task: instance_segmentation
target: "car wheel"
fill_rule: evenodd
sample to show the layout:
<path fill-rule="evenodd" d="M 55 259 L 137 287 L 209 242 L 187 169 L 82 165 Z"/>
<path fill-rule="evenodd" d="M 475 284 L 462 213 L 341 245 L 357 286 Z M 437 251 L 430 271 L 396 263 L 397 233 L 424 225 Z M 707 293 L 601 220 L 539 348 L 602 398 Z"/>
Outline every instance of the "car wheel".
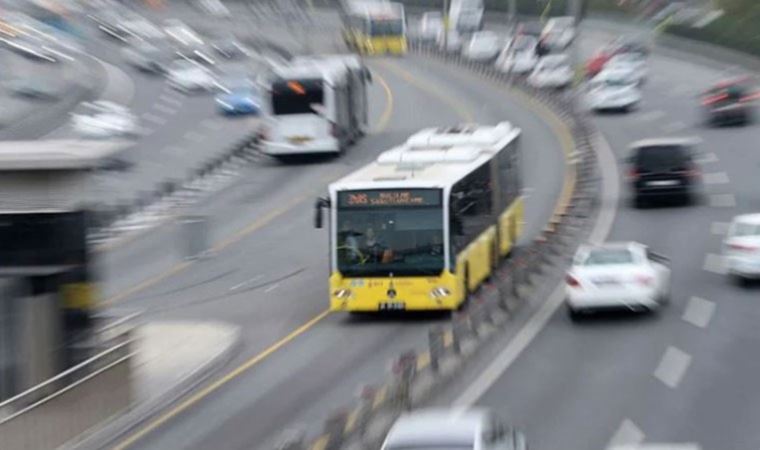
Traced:
<path fill-rule="evenodd" d="M 749 279 L 745 277 L 743 277 L 739 275 L 732 275 L 733 280 L 736 285 L 743 288 L 746 288 L 750 283 Z"/>
<path fill-rule="evenodd" d="M 645 198 L 638 196 L 634 196 L 633 200 L 633 204 L 634 208 L 638 209 L 642 209 L 646 207 L 647 205 L 647 201 Z"/>
<path fill-rule="evenodd" d="M 568 306 L 567 308 L 568 316 L 572 322 L 578 322 L 583 319 L 584 315 L 582 311 Z"/>

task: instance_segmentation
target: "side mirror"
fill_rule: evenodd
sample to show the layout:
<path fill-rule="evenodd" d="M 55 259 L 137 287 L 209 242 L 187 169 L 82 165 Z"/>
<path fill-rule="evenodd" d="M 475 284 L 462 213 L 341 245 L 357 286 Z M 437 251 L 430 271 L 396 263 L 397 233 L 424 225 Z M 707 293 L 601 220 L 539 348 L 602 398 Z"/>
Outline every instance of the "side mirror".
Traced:
<path fill-rule="evenodd" d="M 315 228 L 319 229 L 323 228 L 323 208 L 329 208 L 331 202 L 326 198 L 321 197 L 316 200 L 315 205 L 315 209 L 314 224 Z"/>
<path fill-rule="evenodd" d="M 364 72 L 365 80 L 370 83 L 374 82 L 373 81 L 373 78 L 372 73 L 368 68 L 364 68 Z"/>

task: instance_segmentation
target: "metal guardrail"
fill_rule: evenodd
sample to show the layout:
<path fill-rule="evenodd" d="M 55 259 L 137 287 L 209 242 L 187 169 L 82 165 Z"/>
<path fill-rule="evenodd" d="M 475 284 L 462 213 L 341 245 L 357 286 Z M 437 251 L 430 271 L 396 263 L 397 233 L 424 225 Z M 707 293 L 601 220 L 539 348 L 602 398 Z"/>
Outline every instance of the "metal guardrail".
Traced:
<path fill-rule="evenodd" d="M 451 322 L 445 325 L 436 325 L 428 330 L 427 349 L 405 352 L 393 360 L 391 374 L 383 385 L 363 387 L 354 406 L 336 411 L 326 419 L 322 435 L 307 440 L 302 434 L 291 432 L 278 444 L 277 450 L 304 450 L 377 449 L 395 418 L 405 411 L 423 404 L 448 383 L 451 379 L 492 335 L 509 325 L 512 317 L 524 304 L 537 302 L 544 293 L 541 287 L 559 282 L 577 246 L 587 236 L 589 219 L 595 214 L 599 193 L 598 161 L 592 144 L 595 129 L 585 115 L 576 109 L 574 99 L 565 93 L 535 89 L 521 79 L 499 72 L 492 66 L 472 62 L 419 43 L 413 43 L 410 50 L 425 57 L 434 58 L 472 71 L 507 89 L 512 89 L 530 97 L 552 112 L 568 129 L 573 138 L 574 150 L 568 162 L 575 181 L 570 198 L 558 211 L 539 235 L 528 245 L 519 249 L 497 269 L 491 280 L 472 299 L 467 312 L 455 314 Z"/>

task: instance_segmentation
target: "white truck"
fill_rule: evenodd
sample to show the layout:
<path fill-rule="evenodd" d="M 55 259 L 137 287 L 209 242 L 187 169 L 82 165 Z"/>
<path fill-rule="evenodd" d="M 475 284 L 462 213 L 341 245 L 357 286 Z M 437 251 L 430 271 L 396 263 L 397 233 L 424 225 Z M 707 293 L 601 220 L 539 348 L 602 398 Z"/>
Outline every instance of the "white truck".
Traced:
<path fill-rule="evenodd" d="M 356 141 L 367 131 L 368 117 L 367 82 L 371 81 L 371 74 L 358 57 L 351 55 L 325 55 L 296 58 L 284 66 L 275 68 L 266 84 L 264 99 L 264 116 L 260 134 L 262 151 L 271 156 L 284 158 L 290 155 L 326 153 L 339 154 Z"/>

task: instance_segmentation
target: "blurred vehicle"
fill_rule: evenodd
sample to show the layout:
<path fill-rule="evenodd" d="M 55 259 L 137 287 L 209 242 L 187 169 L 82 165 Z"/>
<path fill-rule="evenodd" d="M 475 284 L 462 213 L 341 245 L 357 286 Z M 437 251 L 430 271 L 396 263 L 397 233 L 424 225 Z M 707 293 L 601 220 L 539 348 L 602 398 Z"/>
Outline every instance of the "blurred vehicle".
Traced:
<path fill-rule="evenodd" d="M 596 311 L 621 309 L 635 311 L 654 311 L 670 301 L 671 272 L 668 258 L 653 252 L 644 245 L 636 242 L 617 242 L 592 246 L 584 245 L 578 249 L 566 277 L 566 301 L 571 319 L 577 320 L 585 313 Z"/>
<path fill-rule="evenodd" d="M 481 31 L 474 33 L 461 52 L 465 58 L 476 61 L 488 62 L 494 59 L 498 56 L 500 49 L 500 40 L 498 35 L 491 31 Z"/>
<path fill-rule="evenodd" d="M 83 137 L 94 138 L 104 138 L 122 136 L 130 136 L 138 133 L 138 122 L 136 117 L 124 106 L 108 101 L 96 101 L 81 104 L 78 110 L 72 114 L 72 126 L 75 132 Z"/>
<path fill-rule="evenodd" d="M 408 48 L 405 9 L 403 3 L 384 1 L 380 2 L 359 0 L 349 2 L 346 8 L 347 19 L 344 23 L 342 34 L 347 47 L 359 53 L 368 55 L 387 54 L 401 55 L 406 54 Z"/>
<path fill-rule="evenodd" d="M 261 132 L 261 148 L 263 153 L 282 158 L 296 154 L 332 153 L 339 154 L 356 141 L 365 133 L 368 121 L 367 84 L 371 80 L 370 73 L 359 57 L 352 55 L 326 55 L 301 58 L 296 58 L 287 66 L 276 68 L 267 84 L 267 92 L 263 100 L 266 113 Z"/>
<path fill-rule="evenodd" d="M 756 213 L 737 216 L 733 219 L 723 243 L 723 251 L 728 273 L 743 283 L 753 279 L 760 279 L 760 214 Z"/>
<path fill-rule="evenodd" d="M 452 0 L 448 13 L 449 24 L 450 28 L 454 29 L 461 32 L 466 33 L 479 31 L 482 27 L 485 9 L 483 0 Z"/>
<path fill-rule="evenodd" d="M 601 72 L 609 71 L 617 73 L 633 81 L 638 84 L 642 84 L 646 80 L 648 73 L 646 55 L 639 53 L 618 53 L 607 62 Z"/>
<path fill-rule="evenodd" d="M 592 78 L 600 72 L 611 58 L 617 54 L 620 50 L 619 46 L 615 43 L 611 43 L 596 51 L 586 63 L 586 73 L 587 77 Z"/>
<path fill-rule="evenodd" d="M 530 85 L 540 88 L 563 88 L 568 87 L 573 83 L 574 74 L 570 64 L 569 57 L 565 54 L 552 54 L 540 58 L 534 69 L 529 76 L 527 80 Z"/>
<path fill-rule="evenodd" d="M 447 32 L 441 31 L 438 35 L 436 41 L 436 45 L 441 49 L 447 52 L 452 53 L 460 52 L 462 48 L 463 44 L 462 38 L 458 31 L 451 29 Z"/>
<path fill-rule="evenodd" d="M 167 19 L 163 21 L 163 31 L 176 42 L 179 46 L 203 46 L 205 43 L 198 33 L 179 19 Z"/>
<path fill-rule="evenodd" d="M 120 24 L 121 28 L 125 30 L 134 37 L 155 43 L 155 41 L 164 39 L 167 37 L 160 28 L 144 17 L 135 13 L 131 13 L 124 17 Z"/>
<path fill-rule="evenodd" d="M 24 57 L 49 62 L 58 62 L 58 54 L 38 38 L 32 36 L 27 34 L 19 34 L 13 37 L 0 37 L 0 42 L 10 50 Z"/>
<path fill-rule="evenodd" d="M 501 52 L 498 57 L 495 64 L 500 71 L 507 73 L 512 73 L 520 75 L 531 72 L 538 62 L 539 58 L 536 52 L 537 40 L 534 36 L 526 35 L 518 35 L 508 43 Z"/>
<path fill-rule="evenodd" d="M 711 125 L 734 124 L 747 124 L 753 121 L 755 101 L 760 98 L 760 94 L 752 91 L 748 78 L 738 78 L 720 82 L 702 95 L 702 105 L 706 124 Z"/>
<path fill-rule="evenodd" d="M 215 77 L 211 71 L 196 62 L 184 59 L 179 59 L 171 63 L 167 70 L 167 78 L 169 85 L 176 89 L 187 92 L 210 91 L 214 89 L 217 85 Z"/>
<path fill-rule="evenodd" d="M 651 52 L 651 37 L 639 35 L 632 35 L 630 36 L 623 36 L 614 41 L 611 45 L 615 50 L 614 54 L 621 53 L 636 53 L 647 57 Z"/>
<path fill-rule="evenodd" d="M 696 196 L 701 177 L 701 172 L 695 160 L 693 152 L 693 142 L 685 139 L 673 138 L 659 138 L 639 141 L 631 145 L 631 153 L 627 160 L 630 165 L 628 177 L 633 193 L 634 206 L 639 207 L 644 206 L 649 200 L 672 197 L 681 198 L 690 203 Z"/>
<path fill-rule="evenodd" d="M 100 31 L 111 38 L 115 39 L 122 42 L 127 42 L 128 38 L 135 36 L 131 31 L 123 26 L 124 17 L 116 11 L 104 11 L 106 12 L 95 14 L 90 14 L 88 17 L 93 20 Z"/>
<path fill-rule="evenodd" d="M 166 72 L 168 66 L 171 62 L 173 57 L 173 50 L 170 48 L 162 48 L 145 41 L 139 41 L 122 50 L 122 56 L 128 64 L 143 72 L 153 74 L 162 74 Z"/>
<path fill-rule="evenodd" d="M 229 9 L 219 0 L 198 0 L 197 3 L 198 7 L 214 17 L 221 18 L 226 18 L 231 16 Z"/>
<path fill-rule="evenodd" d="M 608 68 L 604 70 L 587 84 L 586 100 L 590 108 L 596 111 L 615 110 L 629 111 L 637 106 L 642 101 L 642 94 L 636 79 L 627 72 Z"/>
<path fill-rule="evenodd" d="M 384 441 L 381 450 L 527 450 L 526 438 L 522 433 L 504 424 L 492 412 L 481 409 L 463 410 L 455 409 L 430 409 L 419 410 L 404 414 L 395 421 Z"/>
<path fill-rule="evenodd" d="M 230 59 L 231 60 L 244 58 L 248 56 L 250 52 L 242 43 L 233 36 L 227 36 L 214 40 L 211 44 L 211 48 L 220 56 L 226 59 Z"/>
<path fill-rule="evenodd" d="M 441 12 L 424 12 L 419 23 L 419 38 L 424 41 L 429 42 L 434 42 L 443 29 L 443 18 Z"/>
<path fill-rule="evenodd" d="M 562 51 L 566 49 L 575 38 L 575 21 L 573 17 L 555 17 L 548 20 L 541 34 L 540 40 L 552 50 L 558 50 Z"/>
<path fill-rule="evenodd" d="M 15 96 L 40 100 L 51 101 L 57 100 L 61 96 L 62 88 L 60 79 L 50 79 L 36 75 L 30 74 L 28 75 L 15 77 L 8 80 L 4 83 L 5 88 L 9 90 Z"/>
<path fill-rule="evenodd" d="M 235 78 L 222 79 L 219 84 L 220 93 L 218 93 L 215 99 L 218 109 L 222 114 L 229 115 L 246 115 L 259 114 L 261 107 L 261 98 L 255 84 L 249 79 L 245 77 L 233 77 Z"/>

